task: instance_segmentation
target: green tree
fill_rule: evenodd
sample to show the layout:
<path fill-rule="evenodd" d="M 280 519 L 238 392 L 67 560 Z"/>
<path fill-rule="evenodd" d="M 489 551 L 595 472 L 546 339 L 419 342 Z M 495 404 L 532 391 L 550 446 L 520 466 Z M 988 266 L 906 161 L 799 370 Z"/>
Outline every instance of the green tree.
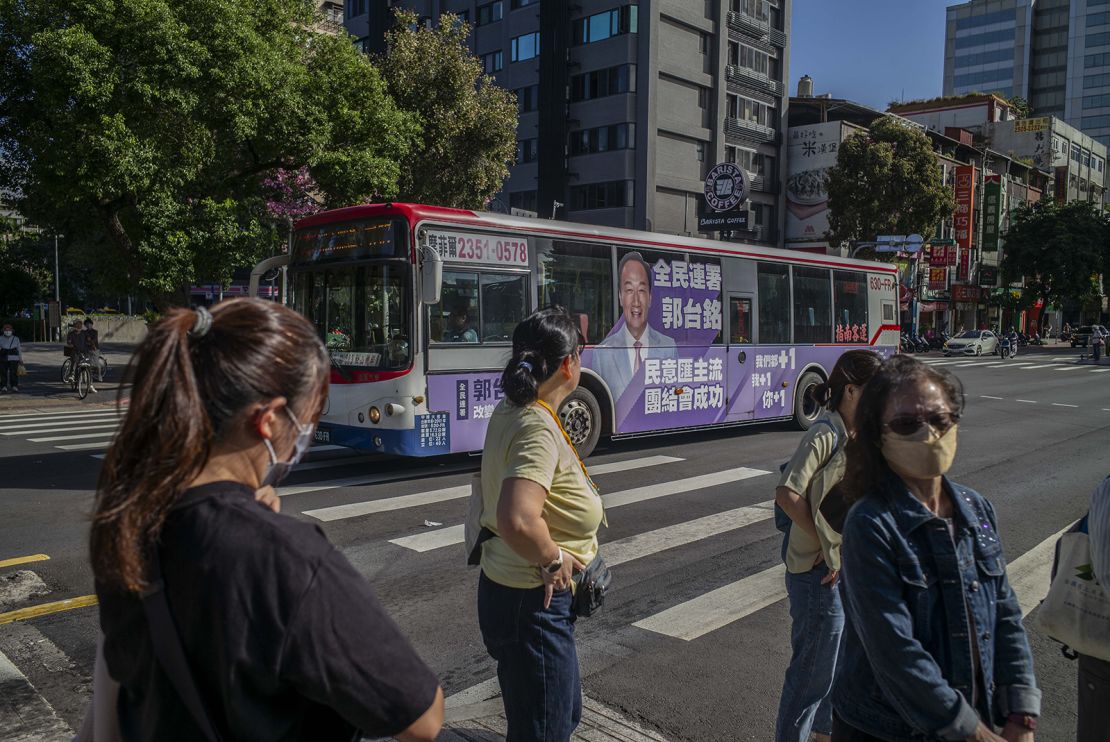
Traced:
<path fill-rule="evenodd" d="M 1017 118 L 1028 118 L 1032 112 L 1031 106 L 1025 98 L 1020 96 L 1014 96 L 1006 100 L 1014 109 Z"/>
<path fill-rule="evenodd" d="M 119 268 L 122 282 L 168 296 L 197 280 L 228 282 L 232 269 L 249 264 L 273 247 L 266 244 L 264 179 L 278 171 L 306 167 L 330 206 L 395 195 L 401 168 L 420 129 L 414 118 L 394 105 L 376 68 L 345 38 L 315 32 L 315 12 L 306 0 L 127 0 L 0 0 L 0 188 L 19 194 L 17 209 L 37 225 L 63 233 L 95 252 L 99 262 Z"/>
<path fill-rule="evenodd" d="M 1046 199 L 1032 205 L 1022 204 L 1011 215 L 1010 227 L 1006 232 L 1000 271 L 1004 284 L 1025 281 L 1025 295 L 1044 299 L 1046 304 L 1058 306 L 1066 301 L 1084 302 L 1099 294 L 1099 276 L 1110 270 L 1110 222 L 1105 212 L 1095 204 L 1079 201 L 1061 204 L 1052 199 Z"/>
<path fill-rule="evenodd" d="M 940 168 L 928 138 L 923 132 L 894 117 L 885 116 L 876 120 L 869 131 L 856 133 L 841 144 L 835 166 L 829 169 L 827 184 L 829 200 L 829 229 L 827 236 L 832 244 L 855 240 L 869 241 L 882 234 L 920 234 L 927 240 L 933 235 L 936 225 L 952 213 L 955 207 L 953 193 L 943 184 Z"/>
<path fill-rule="evenodd" d="M 437 29 L 419 25 L 416 13 L 400 10 L 395 12 L 396 26 L 386 34 L 387 50 L 378 62 L 393 98 L 403 110 L 416 114 L 423 127 L 423 136 L 416 150 L 406 162 L 400 178 L 398 197 L 403 200 L 461 208 L 482 208 L 501 188 L 515 157 L 517 114 L 515 95 L 497 86 L 492 77 L 483 74 L 481 63 L 468 49 L 469 26 L 451 13 L 442 15 Z"/>

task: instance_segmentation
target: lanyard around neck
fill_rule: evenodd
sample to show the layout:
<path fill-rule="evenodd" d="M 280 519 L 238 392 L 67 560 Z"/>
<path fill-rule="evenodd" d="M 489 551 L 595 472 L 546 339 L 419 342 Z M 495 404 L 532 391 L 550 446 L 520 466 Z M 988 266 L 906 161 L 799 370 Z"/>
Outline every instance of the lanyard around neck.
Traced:
<path fill-rule="evenodd" d="M 550 415 L 576 458 L 587 481 L 595 493 L 600 492 L 589 474 L 586 466 L 578 453 L 576 448 L 562 424 L 561 421 L 551 406 L 542 400 L 537 399 L 536 404 L 546 410 Z"/>

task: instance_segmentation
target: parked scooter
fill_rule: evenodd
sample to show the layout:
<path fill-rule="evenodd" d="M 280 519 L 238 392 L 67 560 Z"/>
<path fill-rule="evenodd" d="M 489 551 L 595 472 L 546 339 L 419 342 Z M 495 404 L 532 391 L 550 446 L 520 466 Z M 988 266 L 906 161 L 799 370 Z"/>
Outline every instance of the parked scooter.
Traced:
<path fill-rule="evenodd" d="M 1010 336 L 1002 336 L 999 343 L 998 350 L 999 355 L 1003 360 L 1016 358 L 1018 345 Z"/>

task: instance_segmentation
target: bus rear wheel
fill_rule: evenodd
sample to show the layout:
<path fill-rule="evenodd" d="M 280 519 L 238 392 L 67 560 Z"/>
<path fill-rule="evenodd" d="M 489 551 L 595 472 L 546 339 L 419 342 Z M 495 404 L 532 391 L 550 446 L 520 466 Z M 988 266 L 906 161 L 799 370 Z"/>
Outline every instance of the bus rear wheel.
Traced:
<path fill-rule="evenodd" d="M 808 430 L 816 420 L 821 411 L 821 406 L 812 395 L 816 387 L 824 382 L 821 376 L 814 372 L 806 372 L 798 379 L 794 407 L 794 422 L 800 430 Z"/>
<path fill-rule="evenodd" d="M 584 459 L 590 455 L 599 441 L 601 430 L 601 416 L 600 407 L 595 396 L 587 389 L 580 386 L 568 396 L 560 408 L 559 415 L 563 426 L 575 447 L 580 457 Z"/>

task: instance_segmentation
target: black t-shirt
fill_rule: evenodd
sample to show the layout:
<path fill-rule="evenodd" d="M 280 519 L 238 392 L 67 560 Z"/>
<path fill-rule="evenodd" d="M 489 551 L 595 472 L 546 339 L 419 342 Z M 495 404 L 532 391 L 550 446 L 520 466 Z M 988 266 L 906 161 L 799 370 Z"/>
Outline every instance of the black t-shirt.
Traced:
<path fill-rule="evenodd" d="M 224 740 L 350 740 L 358 729 L 371 736 L 392 736 L 408 727 L 431 706 L 439 683 L 377 601 L 368 583 L 330 543 L 318 527 L 273 512 L 254 501 L 253 490 L 235 482 L 218 482 L 189 490 L 167 518 L 160 541 L 161 564 L 170 607 L 196 683 L 215 726 Z M 121 723 L 145 740 L 196 740 L 204 737 L 155 658 L 139 596 L 98 589 L 105 658 L 111 676 L 121 683 Z"/>

